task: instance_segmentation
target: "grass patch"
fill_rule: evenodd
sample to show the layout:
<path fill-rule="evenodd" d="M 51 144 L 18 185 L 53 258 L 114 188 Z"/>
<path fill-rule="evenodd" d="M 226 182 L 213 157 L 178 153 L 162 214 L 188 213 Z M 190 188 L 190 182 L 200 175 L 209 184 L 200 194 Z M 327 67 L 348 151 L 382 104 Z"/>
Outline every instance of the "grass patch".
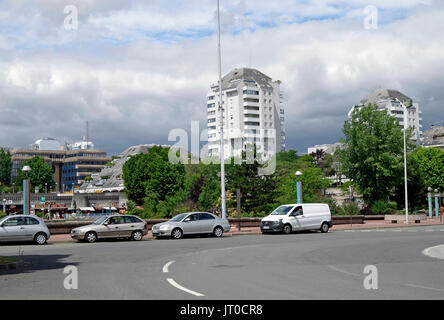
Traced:
<path fill-rule="evenodd" d="M 16 262 L 18 261 L 17 259 L 8 257 L 4 257 L 0 256 L 0 264 L 4 264 Z"/>

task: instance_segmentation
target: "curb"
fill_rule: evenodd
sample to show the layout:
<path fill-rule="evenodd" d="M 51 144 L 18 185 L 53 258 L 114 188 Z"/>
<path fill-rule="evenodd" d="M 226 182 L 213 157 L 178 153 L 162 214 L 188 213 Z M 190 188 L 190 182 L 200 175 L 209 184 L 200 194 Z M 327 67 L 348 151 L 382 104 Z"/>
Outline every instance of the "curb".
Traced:
<path fill-rule="evenodd" d="M 9 263 L 1 264 L 0 265 L 0 271 L 4 271 L 13 270 L 19 269 L 18 268 L 23 266 L 23 261 L 21 260 L 18 261 Z"/>

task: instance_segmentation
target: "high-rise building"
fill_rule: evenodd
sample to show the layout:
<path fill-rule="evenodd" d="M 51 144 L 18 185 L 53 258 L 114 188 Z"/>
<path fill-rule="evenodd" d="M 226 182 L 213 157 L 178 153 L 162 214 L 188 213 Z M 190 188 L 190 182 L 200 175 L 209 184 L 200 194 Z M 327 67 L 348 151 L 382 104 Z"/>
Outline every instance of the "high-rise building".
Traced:
<path fill-rule="evenodd" d="M 359 105 L 352 107 L 348 115 L 350 119 L 355 108 L 361 108 L 370 104 L 376 104 L 380 110 L 387 110 L 389 114 L 396 118 L 399 122 L 400 126 L 404 127 L 404 109 L 401 103 L 407 107 L 407 122 L 409 128 L 413 128 L 413 134 L 411 140 L 420 146 L 422 143 L 423 128 L 422 121 L 422 112 L 419 108 L 419 104 L 412 101 L 413 100 L 399 91 L 386 89 L 380 89 L 373 92 L 362 100 Z"/>
<path fill-rule="evenodd" d="M 285 149 L 285 128 L 284 108 L 282 104 L 282 95 L 280 89 L 280 81 L 274 81 L 269 77 L 256 69 L 243 68 L 233 70 L 222 79 L 222 88 L 224 135 L 224 150 L 225 158 L 239 157 L 249 144 L 256 145 L 257 152 L 261 154 L 264 159 L 268 159 L 276 153 Z M 220 156 L 220 129 L 219 84 L 213 84 L 207 95 L 208 135 L 208 156 Z"/>

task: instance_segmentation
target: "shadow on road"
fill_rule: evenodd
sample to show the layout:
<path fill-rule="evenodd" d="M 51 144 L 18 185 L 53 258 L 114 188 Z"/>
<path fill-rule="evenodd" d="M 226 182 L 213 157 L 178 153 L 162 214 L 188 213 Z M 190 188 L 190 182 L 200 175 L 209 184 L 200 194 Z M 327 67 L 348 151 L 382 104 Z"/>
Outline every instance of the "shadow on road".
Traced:
<path fill-rule="evenodd" d="M 63 269 L 67 266 L 77 266 L 79 263 L 64 260 L 68 259 L 71 255 L 66 254 L 62 255 L 25 255 L 21 256 L 11 256 L 14 258 L 18 258 L 24 262 L 18 266 L 17 269 L 9 270 L 0 270 L 0 277 L 3 275 L 19 274 L 26 273 L 30 273 L 43 270 L 52 270 Z"/>

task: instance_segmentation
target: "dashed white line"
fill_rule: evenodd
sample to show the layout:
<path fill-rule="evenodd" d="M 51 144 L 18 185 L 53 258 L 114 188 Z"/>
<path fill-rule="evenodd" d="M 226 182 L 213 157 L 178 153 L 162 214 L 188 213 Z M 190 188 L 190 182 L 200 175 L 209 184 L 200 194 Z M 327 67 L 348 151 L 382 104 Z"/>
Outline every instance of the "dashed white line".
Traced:
<path fill-rule="evenodd" d="M 169 266 L 175 262 L 176 261 L 171 261 L 167 263 L 163 266 L 162 272 L 163 270 L 163 273 L 169 273 Z"/>
<path fill-rule="evenodd" d="M 190 290 L 182 286 L 177 283 L 172 279 L 171 278 L 167 278 L 167 280 L 170 284 L 178 289 L 193 295 L 196 296 L 201 297 L 205 296 L 203 294 Z"/>

